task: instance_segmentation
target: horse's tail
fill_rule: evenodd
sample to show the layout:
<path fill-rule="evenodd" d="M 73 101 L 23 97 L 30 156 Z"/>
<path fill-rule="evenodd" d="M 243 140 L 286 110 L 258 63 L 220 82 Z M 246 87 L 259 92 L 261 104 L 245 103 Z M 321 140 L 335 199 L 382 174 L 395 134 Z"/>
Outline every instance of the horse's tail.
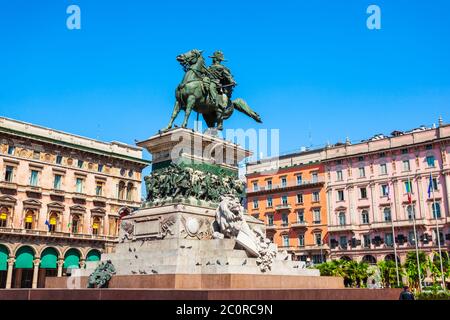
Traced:
<path fill-rule="evenodd" d="M 232 101 L 234 108 L 252 118 L 259 123 L 263 123 L 262 122 L 260 115 L 251 109 L 248 105 L 243 99 L 239 98 L 236 99 Z"/>

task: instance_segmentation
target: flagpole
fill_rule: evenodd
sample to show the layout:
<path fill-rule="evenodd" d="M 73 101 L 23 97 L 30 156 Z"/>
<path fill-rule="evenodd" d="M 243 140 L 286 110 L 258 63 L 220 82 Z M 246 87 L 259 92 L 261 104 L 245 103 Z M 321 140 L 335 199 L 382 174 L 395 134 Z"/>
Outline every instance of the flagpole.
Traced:
<path fill-rule="evenodd" d="M 413 224 L 414 233 L 415 241 L 415 247 L 417 263 L 418 272 L 419 284 L 419 289 L 421 293 L 422 291 L 422 283 L 421 278 L 420 265 L 418 249 L 418 239 L 416 229 L 415 214 L 415 210 L 414 206 L 411 206 L 412 210 Z M 409 193 L 412 194 L 412 187 L 409 175 L 408 178 L 408 189 Z M 412 199 L 410 194 L 409 198 L 410 206 L 412 203 Z"/>
<path fill-rule="evenodd" d="M 430 182 L 431 190 L 433 198 L 433 202 L 432 215 L 434 216 L 436 223 L 436 232 L 438 245 L 438 249 L 440 261 L 440 265 L 442 282 L 442 289 L 444 290 L 446 289 L 445 280 L 443 269 L 443 259 L 441 250 L 440 237 L 439 227 L 437 213 L 436 206 L 436 202 L 434 190 L 434 187 L 431 172 L 430 175 Z"/>
<path fill-rule="evenodd" d="M 398 266 L 397 255 L 395 236 L 394 225 L 392 210 L 391 213 L 391 223 L 393 239 L 394 257 L 396 269 L 397 284 L 399 288 L 400 285 L 399 272 Z M 390 196 L 390 190 L 389 183 L 388 181 L 388 187 L 389 189 L 388 194 L 389 202 L 391 205 Z"/>

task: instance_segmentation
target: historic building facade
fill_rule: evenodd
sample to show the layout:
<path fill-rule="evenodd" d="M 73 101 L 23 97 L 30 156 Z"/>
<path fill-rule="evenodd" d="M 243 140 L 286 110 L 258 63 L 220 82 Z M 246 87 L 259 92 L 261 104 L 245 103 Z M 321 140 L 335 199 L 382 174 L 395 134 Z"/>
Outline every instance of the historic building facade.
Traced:
<path fill-rule="evenodd" d="M 98 260 L 102 252 L 110 252 L 117 239 L 120 217 L 129 213 L 140 206 L 141 198 L 141 172 L 148 162 L 142 159 L 142 149 L 116 142 L 106 143 L 6 118 L 0 118 L 0 288 L 23 287 L 43 287 L 46 276 L 62 276 L 74 268 L 83 268 L 86 261 Z"/>
<path fill-rule="evenodd" d="M 248 213 L 261 220 L 265 221 L 267 236 L 282 249 L 286 250 L 292 254 L 295 259 L 319 263 L 326 260 L 329 255 L 329 247 L 327 243 L 327 228 L 326 199 L 324 175 L 324 167 L 320 161 L 323 156 L 324 149 L 308 151 L 282 156 L 278 159 L 273 158 L 248 164 L 246 177 L 247 181 L 247 209 Z"/>
<path fill-rule="evenodd" d="M 407 132 L 394 132 L 390 137 L 378 136 L 363 142 L 355 144 L 348 143 L 324 149 L 323 162 L 326 170 L 327 218 L 332 259 L 344 258 L 373 263 L 381 260 L 394 259 L 394 248 L 397 252 L 397 260 L 404 262 L 407 252 L 415 250 L 415 240 L 419 249 L 430 254 L 438 251 L 436 227 L 436 217 L 439 228 L 442 249 L 447 250 L 450 243 L 449 212 L 450 192 L 450 125 L 441 124 L 436 128 L 421 128 Z M 430 175 L 435 192 L 428 194 Z"/>

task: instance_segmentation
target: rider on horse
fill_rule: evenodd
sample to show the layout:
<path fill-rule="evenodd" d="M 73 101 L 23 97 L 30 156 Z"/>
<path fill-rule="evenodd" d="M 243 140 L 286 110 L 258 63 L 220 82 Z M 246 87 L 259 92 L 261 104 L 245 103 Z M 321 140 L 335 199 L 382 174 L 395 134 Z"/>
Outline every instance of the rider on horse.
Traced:
<path fill-rule="evenodd" d="M 222 108 L 227 107 L 228 101 L 231 97 L 233 89 L 236 84 L 230 71 L 228 68 L 221 64 L 221 62 L 226 61 L 222 52 L 220 51 L 215 51 L 212 56 L 208 56 L 212 59 L 213 63 L 208 69 L 208 74 L 210 75 L 211 79 L 209 90 L 212 99 L 217 106 Z M 219 98 L 218 94 L 222 95 L 225 94 L 228 99 L 221 104 L 219 102 Z"/>

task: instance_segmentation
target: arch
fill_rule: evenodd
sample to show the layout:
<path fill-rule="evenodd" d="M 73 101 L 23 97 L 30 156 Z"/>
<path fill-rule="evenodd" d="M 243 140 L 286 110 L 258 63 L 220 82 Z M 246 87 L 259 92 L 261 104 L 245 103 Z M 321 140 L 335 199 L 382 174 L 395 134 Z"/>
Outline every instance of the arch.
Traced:
<path fill-rule="evenodd" d="M 56 269 L 57 267 L 58 256 L 58 252 L 55 248 L 51 247 L 47 247 L 42 251 L 41 256 L 41 261 L 40 266 L 41 268 L 52 269 Z"/>
<path fill-rule="evenodd" d="M 377 263 L 377 259 L 374 256 L 370 255 L 365 255 L 364 257 L 363 255 L 362 262 L 365 262 L 369 264 L 375 264 Z"/>
<path fill-rule="evenodd" d="M 86 262 L 87 261 L 100 261 L 101 255 L 100 251 L 96 249 L 91 249 L 87 254 Z"/>
<path fill-rule="evenodd" d="M 348 256 L 344 256 L 346 255 L 342 256 L 341 255 L 340 260 L 348 261 L 352 261 L 352 258 Z"/>
<path fill-rule="evenodd" d="M 9 252 L 10 252 L 8 248 L 4 245 L 0 244 L 0 271 L 6 271 L 8 267 L 8 262 Z"/>
<path fill-rule="evenodd" d="M 67 250 L 64 256 L 64 268 L 77 269 L 79 268 L 79 264 L 81 256 L 81 252 L 77 249 L 73 248 L 71 248 Z"/>
<path fill-rule="evenodd" d="M 17 250 L 15 255 L 16 257 L 15 263 L 14 267 L 17 269 L 32 269 L 33 267 L 33 263 L 35 252 L 35 251 L 32 247 L 28 246 L 22 246 Z"/>
<path fill-rule="evenodd" d="M 385 256 L 384 260 L 387 261 L 395 261 L 394 258 L 395 260 L 395 255 L 393 254 L 389 254 Z M 396 259 L 397 257 L 397 262 L 400 263 L 400 259 L 397 255 Z"/>

